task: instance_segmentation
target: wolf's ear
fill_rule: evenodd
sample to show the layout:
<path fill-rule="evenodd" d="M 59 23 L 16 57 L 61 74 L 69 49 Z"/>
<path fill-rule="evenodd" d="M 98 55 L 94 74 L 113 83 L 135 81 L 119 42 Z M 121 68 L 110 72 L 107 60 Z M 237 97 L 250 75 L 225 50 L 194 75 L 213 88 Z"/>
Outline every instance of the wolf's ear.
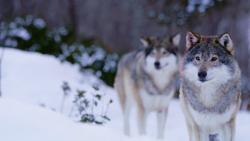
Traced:
<path fill-rule="evenodd" d="M 234 55 L 234 51 L 233 42 L 229 34 L 227 33 L 225 33 L 220 36 L 219 37 L 219 43 L 223 46 L 233 55 Z"/>
<path fill-rule="evenodd" d="M 152 37 L 142 38 L 140 40 L 141 42 L 144 47 L 154 46 L 157 42 L 157 37 L 151 36 Z"/>
<path fill-rule="evenodd" d="M 188 50 L 190 48 L 199 41 L 200 37 L 200 35 L 196 33 L 191 32 L 187 32 L 186 37 L 186 49 Z"/>
<path fill-rule="evenodd" d="M 141 38 L 140 37 L 140 41 L 144 47 L 148 47 L 149 45 L 149 43 L 147 39 Z"/>
<path fill-rule="evenodd" d="M 179 46 L 181 38 L 181 35 L 179 33 L 175 35 L 176 36 L 171 37 L 171 42 L 174 44 L 172 45 Z"/>

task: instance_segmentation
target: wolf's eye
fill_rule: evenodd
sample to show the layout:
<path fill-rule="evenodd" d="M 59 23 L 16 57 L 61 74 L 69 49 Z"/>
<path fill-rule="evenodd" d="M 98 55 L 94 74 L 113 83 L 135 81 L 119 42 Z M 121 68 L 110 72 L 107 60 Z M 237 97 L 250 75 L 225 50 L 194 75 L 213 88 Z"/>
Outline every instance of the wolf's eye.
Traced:
<path fill-rule="evenodd" d="M 200 57 L 198 56 L 197 56 L 194 58 L 198 61 L 200 61 Z"/>
<path fill-rule="evenodd" d="M 215 56 L 211 58 L 211 61 L 214 62 L 219 58 Z"/>

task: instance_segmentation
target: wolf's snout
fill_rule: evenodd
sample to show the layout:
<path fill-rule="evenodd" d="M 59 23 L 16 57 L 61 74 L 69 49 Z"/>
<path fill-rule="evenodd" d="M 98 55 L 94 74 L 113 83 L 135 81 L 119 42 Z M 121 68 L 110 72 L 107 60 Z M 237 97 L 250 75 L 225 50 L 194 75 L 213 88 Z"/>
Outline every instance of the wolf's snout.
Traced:
<path fill-rule="evenodd" d="M 157 60 L 154 64 L 156 69 L 160 69 L 160 62 L 158 61 Z"/>
<path fill-rule="evenodd" d="M 199 80 L 203 82 L 206 81 L 207 72 L 205 71 L 202 71 L 198 72 L 198 74 Z"/>

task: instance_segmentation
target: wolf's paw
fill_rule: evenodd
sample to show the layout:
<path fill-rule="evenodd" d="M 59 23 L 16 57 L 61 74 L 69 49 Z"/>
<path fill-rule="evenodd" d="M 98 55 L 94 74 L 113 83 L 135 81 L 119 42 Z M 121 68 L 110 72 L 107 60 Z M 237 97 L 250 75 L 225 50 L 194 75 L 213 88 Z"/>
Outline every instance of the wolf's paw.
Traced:
<path fill-rule="evenodd" d="M 218 138 L 218 134 L 210 134 L 209 137 L 209 141 L 219 141 Z"/>

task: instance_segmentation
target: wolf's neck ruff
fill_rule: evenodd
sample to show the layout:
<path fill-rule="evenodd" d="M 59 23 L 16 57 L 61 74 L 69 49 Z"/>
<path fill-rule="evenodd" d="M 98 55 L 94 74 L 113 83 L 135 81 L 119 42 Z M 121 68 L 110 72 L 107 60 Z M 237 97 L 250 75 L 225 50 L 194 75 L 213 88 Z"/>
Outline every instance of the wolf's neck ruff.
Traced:
<path fill-rule="evenodd" d="M 184 96 L 187 100 L 193 109 L 199 112 L 204 113 L 219 113 L 217 114 L 223 113 L 228 109 L 229 109 L 232 104 L 236 103 L 239 99 L 240 98 L 238 94 L 240 91 L 240 83 L 238 79 L 236 80 L 229 80 L 227 83 L 223 84 L 216 89 L 215 91 L 217 95 L 217 100 L 214 105 L 208 106 L 210 107 L 204 105 L 199 97 L 199 96 L 201 89 L 196 86 L 188 80 L 187 79 L 183 79 L 183 88 Z"/>
<path fill-rule="evenodd" d="M 167 79 L 172 80 L 167 83 L 163 89 L 158 87 L 155 82 L 155 81 L 152 77 L 152 76 L 147 73 L 144 69 L 142 69 L 143 75 L 141 76 L 143 81 L 144 86 L 147 92 L 152 95 L 158 95 L 169 94 L 165 92 L 167 92 L 171 91 L 171 90 L 176 87 L 175 86 L 177 82 L 176 83 L 177 75 L 177 71 L 172 74 L 171 73 L 171 78 L 161 78 L 163 79 Z"/>

